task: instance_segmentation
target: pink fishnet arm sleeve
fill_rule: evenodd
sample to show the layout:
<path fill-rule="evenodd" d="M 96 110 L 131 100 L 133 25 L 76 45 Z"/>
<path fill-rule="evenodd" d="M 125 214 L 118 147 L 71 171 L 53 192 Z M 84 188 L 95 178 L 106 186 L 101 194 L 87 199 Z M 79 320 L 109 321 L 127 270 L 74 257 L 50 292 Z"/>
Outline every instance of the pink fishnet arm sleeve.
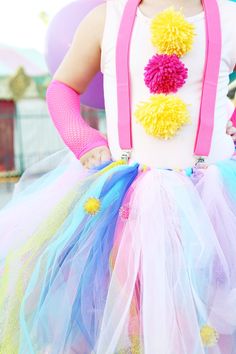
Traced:
<path fill-rule="evenodd" d="M 60 135 L 65 143 L 75 155 L 79 159 L 87 152 L 94 148 L 101 146 L 108 146 L 107 140 L 103 137 L 101 133 L 87 124 L 84 120 L 80 113 L 80 95 L 70 87 L 63 83 L 56 80 L 53 80 L 50 84 L 47 90 L 47 98 L 46 96 L 49 111 L 52 119 Z"/>

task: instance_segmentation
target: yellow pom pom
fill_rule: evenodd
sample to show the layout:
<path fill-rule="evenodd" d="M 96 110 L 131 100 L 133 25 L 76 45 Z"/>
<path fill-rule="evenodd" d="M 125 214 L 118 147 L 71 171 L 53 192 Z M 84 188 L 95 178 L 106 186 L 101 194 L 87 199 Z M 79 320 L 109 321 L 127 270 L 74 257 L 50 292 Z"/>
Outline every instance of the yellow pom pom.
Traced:
<path fill-rule="evenodd" d="M 159 95 L 151 96 L 148 102 L 141 102 L 137 107 L 135 114 L 137 121 L 142 124 L 147 134 L 160 138 L 164 139 L 168 139 L 176 135 L 177 131 L 185 124 L 190 123 L 190 116 L 188 111 L 187 106 L 181 99 L 173 95 L 165 95 L 161 94 Z"/>
<path fill-rule="evenodd" d="M 164 54 L 168 54 L 170 55 L 175 54 L 180 57 L 187 53 L 187 52 L 191 50 L 195 33 L 194 27 L 190 22 L 186 21 L 183 15 L 180 11 L 175 11 L 172 7 L 158 14 L 152 21 L 151 26 L 151 32 L 152 36 L 151 39 L 154 46 L 158 49 L 159 53 Z"/>
<path fill-rule="evenodd" d="M 219 334 L 217 332 L 214 328 L 207 325 L 205 325 L 201 328 L 200 332 L 201 338 L 204 345 L 204 346 L 209 347 L 211 347 L 217 344 L 219 338 Z"/>
<path fill-rule="evenodd" d="M 144 165 L 141 166 L 141 172 L 145 172 L 148 171 L 148 166 L 144 164 Z"/>
<path fill-rule="evenodd" d="M 92 198 L 90 198 L 85 202 L 84 207 L 85 212 L 87 212 L 89 214 L 94 215 L 100 210 L 101 204 L 99 199 L 91 197 Z"/>

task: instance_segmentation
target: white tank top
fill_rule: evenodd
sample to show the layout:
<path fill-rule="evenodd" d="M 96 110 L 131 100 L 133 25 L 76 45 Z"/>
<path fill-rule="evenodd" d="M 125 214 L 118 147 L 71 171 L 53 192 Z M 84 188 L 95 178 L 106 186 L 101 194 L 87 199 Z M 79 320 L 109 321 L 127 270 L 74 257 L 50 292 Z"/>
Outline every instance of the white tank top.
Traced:
<path fill-rule="evenodd" d="M 191 117 L 191 123 L 182 127 L 174 138 L 167 140 L 163 140 L 147 135 L 141 124 L 136 122 L 134 111 L 138 102 L 146 100 L 150 97 L 150 93 L 144 82 L 144 69 L 150 58 L 157 53 L 150 40 L 150 25 L 151 19 L 146 17 L 138 7 L 131 40 L 130 57 L 131 100 L 132 112 L 132 133 L 133 145 L 132 160 L 151 167 L 168 168 L 184 168 L 192 166 L 195 162 L 193 151 L 198 122 L 204 65 L 205 61 L 205 25 L 204 12 L 186 19 L 195 25 L 197 35 L 195 36 L 193 49 L 181 59 L 188 69 L 188 79 L 182 88 L 178 91 L 177 96 L 183 99 L 188 105 Z M 229 1 L 219 1 L 221 20 L 223 44 L 215 112 L 215 122 L 211 149 L 208 162 L 212 163 L 231 157 L 234 151 L 234 144 L 231 137 L 226 134 L 226 125 L 230 115 L 228 107 L 229 103 L 227 96 L 229 74 L 233 71 L 236 61 L 236 28 L 235 24 L 236 14 L 236 4 Z M 116 87 L 116 73 L 115 60 L 117 35 L 121 18 L 126 0 L 107 0 L 107 9 L 105 26 L 102 44 L 101 71 L 104 75 L 104 88 L 108 140 L 113 159 L 119 159 L 121 155 L 118 136 L 117 98 Z"/>

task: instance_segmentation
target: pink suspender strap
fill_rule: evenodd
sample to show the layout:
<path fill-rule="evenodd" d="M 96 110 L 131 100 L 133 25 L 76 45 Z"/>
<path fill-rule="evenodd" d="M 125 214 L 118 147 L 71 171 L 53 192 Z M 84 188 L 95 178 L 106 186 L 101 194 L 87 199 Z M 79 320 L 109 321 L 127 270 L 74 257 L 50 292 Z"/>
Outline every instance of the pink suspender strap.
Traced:
<path fill-rule="evenodd" d="M 206 23 L 206 57 L 200 111 L 199 122 L 195 144 L 194 153 L 198 156 L 208 156 L 210 149 L 214 125 L 214 116 L 216 95 L 221 53 L 221 32 L 219 11 L 216 0 L 204 0 L 204 4 Z M 116 50 L 116 64 L 117 86 L 118 112 L 118 123 L 119 141 L 121 149 L 126 150 L 132 149 L 131 116 L 130 88 L 129 65 L 129 53 L 131 37 L 137 8 L 141 0 L 127 0 L 124 10 L 119 29 Z"/>
<path fill-rule="evenodd" d="M 198 126 L 194 150 L 194 154 L 198 156 L 209 156 L 214 125 L 214 117 L 217 88 L 221 56 L 221 32 L 219 8 L 216 0 L 204 0 L 203 4 L 205 12 L 206 32 L 206 42 L 205 65 L 202 89 L 202 93 Z"/>
<path fill-rule="evenodd" d="M 116 47 L 116 65 L 117 87 L 118 113 L 118 121 L 119 141 L 121 149 L 128 150 L 132 149 L 131 119 L 130 85 L 129 68 L 129 53 L 132 31 L 136 15 L 137 7 L 141 0 L 128 0 L 124 10 L 120 25 Z"/>

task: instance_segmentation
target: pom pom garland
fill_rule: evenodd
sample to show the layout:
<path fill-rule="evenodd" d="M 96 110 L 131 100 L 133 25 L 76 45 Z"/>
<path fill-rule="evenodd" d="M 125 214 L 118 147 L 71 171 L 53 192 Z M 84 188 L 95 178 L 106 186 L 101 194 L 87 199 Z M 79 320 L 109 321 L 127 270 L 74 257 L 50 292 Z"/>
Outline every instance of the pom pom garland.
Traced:
<path fill-rule="evenodd" d="M 150 59 L 148 64 L 145 68 L 144 79 L 145 79 L 145 83 L 149 88 L 151 93 L 165 93 L 165 94 L 177 92 L 178 89 L 183 86 L 186 81 L 188 69 L 184 65 L 175 54 L 171 55 L 162 54 L 160 55 L 156 54 Z"/>
<path fill-rule="evenodd" d="M 145 68 L 144 77 L 145 83 L 152 94 L 158 94 L 155 96 L 151 96 L 147 102 L 141 102 L 137 107 L 135 113 L 137 121 L 142 124 L 147 134 L 166 140 L 175 136 L 179 129 L 190 121 L 190 115 L 186 104 L 179 98 L 169 93 L 176 93 L 185 83 L 188 76 L 188 70 L 179 58 L 188 52 L 192 47 L 195 33 L 194 26 L 186 20 L 180 11 L 175 11 L 172 7 L 158 14 L 151 22 L 151 39 L 153 44 L 157 49 L 158 53 L 151 58 Z"/>
<path fill-rule="evenodd" d="M 176 135 L 177 131 L 184 125 L 190 122 L 190 116 L 188 111 L 187 106 L 181 99 L 173 95 L 168 95 L 159 94 L 159 95 L 150 97 L 149 101 L 139 103 L 135 112 L 135 114 L 137 121 L 142 124 L 147 134 L 166 140 Z"/>
<path fill-rule="evenodd" d="M 157 49 L 159 53 L 164 54 L 168 54 L 170 55 L 175 54 L 179 57 L 184 55 L 192 49 L 193 41 L 195 33 L 193 25 L 187 21 L 185 19 L 183 15 L 180 11 L 175 11 L 172 7 L 158 14 L 152 21 L 151 26 L 151 39 L 153 44 Z"/>

